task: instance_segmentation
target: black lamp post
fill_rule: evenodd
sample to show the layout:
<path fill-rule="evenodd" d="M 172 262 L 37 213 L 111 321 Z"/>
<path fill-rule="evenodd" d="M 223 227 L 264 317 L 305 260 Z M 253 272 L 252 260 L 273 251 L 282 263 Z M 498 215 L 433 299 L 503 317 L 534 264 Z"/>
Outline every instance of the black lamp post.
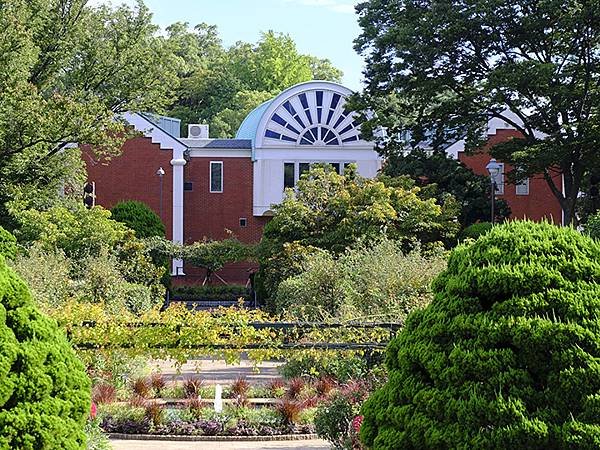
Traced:
<path fill-rule="evenodd" d="M 502 165 L 496 161 L 493 157 L 486 166 L 486 168 L 490 174 L 491 186 L 491 222 L 493 226 L 495 223 L 495 204 L 496 184 L 496 180 L 495 182 L 497 176 L 500 172 Z"/>
<path fill-rule="evenodd" d="M 159 211 L 161 222 L 163 219 L 163 178 L 165 174 L 164 168 L 160 167 L 159 168 L 156 173 L 156 174 L 159 178 L 160 182 L 159 183 Z"/>

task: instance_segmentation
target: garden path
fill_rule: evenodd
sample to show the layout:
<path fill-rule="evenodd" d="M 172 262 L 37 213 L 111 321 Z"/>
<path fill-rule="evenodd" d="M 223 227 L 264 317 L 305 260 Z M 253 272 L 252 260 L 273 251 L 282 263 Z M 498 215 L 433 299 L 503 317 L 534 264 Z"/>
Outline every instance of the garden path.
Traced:
<path fill-rule="evenodd" d="M 178 371 L 174 365 L 173 361 L 158 360 L 150 361 L 149 363 L 151 367 L 158 367 L 167 380 L 172 381 L 181 381 L 190 378 L 201 377 L 206 384 L 230 384 L 240 377 L 245 377 L 252 385 L 265 384 L 271 379 L 280 377 L 278 368 L 283 362 L 266 361 L 259 364 L 255 367 L 254 362 L 250 360 L 243 354 L 239 364 L 228 365 L 223 360 L 213 360 L 210 358 L 200 358 L 187 361 Z"/>
<path fill-rule="evenodd" d="M 279 441 L 206 441 L 196 442 L 174 441 L 123 440 L 110 440 L 114 450 L 257 450 L 261 449 L 276 450 L 294 449 L 299 450 L 329 450 L 330 447 L 326 441 L 318 439 L 311 440 Z"/>

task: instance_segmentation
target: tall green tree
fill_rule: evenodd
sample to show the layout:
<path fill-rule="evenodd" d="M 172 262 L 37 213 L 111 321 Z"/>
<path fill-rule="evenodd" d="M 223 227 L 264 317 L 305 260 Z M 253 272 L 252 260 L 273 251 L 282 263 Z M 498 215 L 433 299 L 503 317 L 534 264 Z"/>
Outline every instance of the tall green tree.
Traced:
<path fill-rule="evenodd" d="M 255 44 L 239 41 L 228 49 L 222 45 L 215 27 L 203 23 L 190 30 L 187 23 L 176 23 L 167 28 L 167 40 L 171 49 L 180 59 L 180 75 L 181 83 L 176 100 L 170 109 L 171 114 L 181 119 L 183 128 L 189 123 L 206 122 L 211 125 L 211 135 L 217 137 L 233 137 L 247 113 L 265 101 L 292 85 L 313 79 L 340 81 L 343 72 L 333 66 L 329 60 L 301 54 L 290 36 L 270 31 L 262 34 L 260 40 Z"/>
<path fill-rule="evenodd" d="M 541 173 L 564 210 L 566 223 L 575 223 L 579 189 L 587 177 L 600 167 L 600 155 L 596 149 L 600 136 L 599 118 L 600 86 L 600 3 L 596 0 L 532 1 L 446 0 L 423 1 L 413 0 L 369 0 L 358 5 L 359 21 L 362 31 L 355 48 L 366 57 L 366 85 L 362 105 L 377 112 L 364 128 L 368 130 L 377 125 L 387 126 L 392 135 L 399 131 L 410 130 L 413 144 L 426 138 L 434 148 L 442 148 L 450 142 L 465 138 L 469 149 L 474 149 L 481 145 L 488 120 L 494 117 L 503 120 L 518 130 L 522 137 L 492 148 L 492 154 L 519 168 L 512 176 L 515 180 Z"/>
<path fill-rule="evenodd" d="M 114 9 L 104 6 L 94 8 L 86 6 L 86 0 L 1 0 L 0 9 L 0 221 L 11 229 L 15 224 L 11 213 L 31 207 L 47 207 L 61 198 L 58 191 L 75 193 L 83 178 L 82 165 L 74 143 L 95 145 L 98 151 L 108 154 L 116 153 L 127 134 L 125 124 L 114 118 L 123 111 L 158 110 L 168 103 L 172 87 L 177 82 L 171 56 L 156 26 L 152 25 L 150 13 L 140 1 L 134 9 L 124 6 Z"/>

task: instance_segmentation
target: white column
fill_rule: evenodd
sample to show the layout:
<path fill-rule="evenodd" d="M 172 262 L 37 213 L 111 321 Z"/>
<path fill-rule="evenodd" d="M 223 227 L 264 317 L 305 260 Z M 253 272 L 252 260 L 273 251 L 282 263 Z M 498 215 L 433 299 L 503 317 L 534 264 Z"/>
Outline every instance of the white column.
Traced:
<path fill-rule="evenodd" d="M 183 229 L 184 217 L 184 167 L 186 163 L 182 149 L 175 149 L 173 152 L 173 158 L 170 162 L 173 168 L 173 200 L 172 241 L 183 244 L 184 227 Z M 174 258 L 172 268 L 172 275 L 184 275 L 183 270 L 183 260 Z"/>

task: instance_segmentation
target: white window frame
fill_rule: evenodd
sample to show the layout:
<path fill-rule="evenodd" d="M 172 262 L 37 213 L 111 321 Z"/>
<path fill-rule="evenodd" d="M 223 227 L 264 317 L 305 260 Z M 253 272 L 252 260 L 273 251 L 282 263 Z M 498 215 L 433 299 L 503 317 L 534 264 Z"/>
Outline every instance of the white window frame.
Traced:
<path fill-rule="evenodd" d="M 224 182 L 224 178 L 223 161 L 210 161 L 209 164 L 209 192 L 212 193 L 223 193 Z M 220 165 L 221 180 L 220 185 L 220 190 L 213 190 L 212 170 L 213 164 L 217 164 Z"/>
<path fill-rule="evenodd" d="M 505 176 L 504 172 L 505 168 L 504 163 L 498 163 L 499 167 L 499 172 L 494 178 L 496 189 L 495 195 L 504 195 L 505 187 Z"/>
<path fill-rule="evenodd" d="M 530 191 L 530 178 L 528 177 L 515 185 L 515 191 L 516 195 L 524 196 L 529 195 Z"/>

